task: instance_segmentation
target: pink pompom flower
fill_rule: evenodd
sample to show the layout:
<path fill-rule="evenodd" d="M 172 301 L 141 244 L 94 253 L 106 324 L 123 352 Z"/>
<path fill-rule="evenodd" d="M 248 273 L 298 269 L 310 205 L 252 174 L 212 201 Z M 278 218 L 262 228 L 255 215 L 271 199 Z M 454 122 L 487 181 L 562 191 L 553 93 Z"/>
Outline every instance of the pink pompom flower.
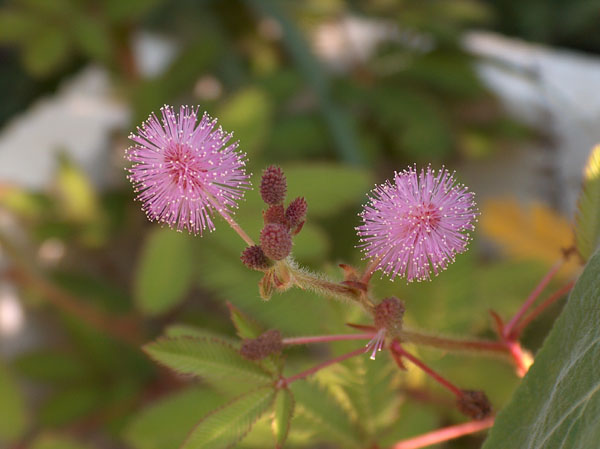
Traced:
<path fill-rule="evenodd" d="M 195 234 L 200 233 L 207 228 L 212 231 L 215 227 L 212 220 L 215 210 L 229 220 L 229 215 L 250 186 L 249 177 L 245 170 L 245 154 L 237 151 L 238 142 L 228 143 L 233 135 L 216 126 L 217 121 L 205 113 L 198 122 L 198 109 L 182 105 L 177 115 L 172 107 L 166 105 L 161 108 L 161 120 L 153 113 L 129 138 L 135 143 L 126 150 L 126 158 L 133 163 L 128 176 L 149 219 L 158 221 L 180 231 L 184 229 Z"/>
<path fill-rule="evenodd" d="M 368 202 L 360 214 L 363 224 L 356 228 L 361 241 L 359 245 L 367 258 L 373 259 L 373 271 L 380 269 L 393 280 L 396 276 L 405 277 L 408 282 L 430 280 L 432 272 L 436 275 L 455 260 L 455 255 L 466 251 L 470 238 L 468 233 L 474 229 L 473 225 L 479 214 L 474 201 L 474 194 L 463 185 L 456 182 L 452 174 L 443 168 L 436 171 L 429 166 L 419 172 L 413 166 L 394 175 L 394 183 L 387 181 L 373 189 Z"/>

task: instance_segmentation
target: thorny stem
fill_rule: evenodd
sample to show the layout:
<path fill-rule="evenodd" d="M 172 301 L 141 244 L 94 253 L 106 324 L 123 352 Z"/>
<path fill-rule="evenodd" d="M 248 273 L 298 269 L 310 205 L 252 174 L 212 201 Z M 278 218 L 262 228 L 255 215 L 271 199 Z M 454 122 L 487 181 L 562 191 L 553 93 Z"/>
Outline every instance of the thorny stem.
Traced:
<path fill-rule="evenodd" d="M 575 281 L 571 281 L 566 284 L 560 289 L 548 297 L 545 301 L 540 304 L 526 317 L 522 320 L 516 328 L 514 328 L 510 335 L 511 338 L 516 339 L 520 336 L 525 328 L 542 313 L 544 312 L 546 308 L 562 297 L 566 294 L 573 288 Z"/>
<path fill-rule="evenodd" d="M 503 329 L 503 336 L 508 339 L 511 334 L 513 329 L 518 324 L 520 320 L 535 301 L 562 266 L 564 262 L 564 258 L 562 258 L 555 263 L 530 294 L 519 310 Z"/>
<path fill-rule="evenodd" d="M 443 428 L 412 438 L 397 443 L 390 449 L 418 449 L 454 439 L 490 428 L 494 422 L 494 418 L 492 417 L 483 420 L 471 421 L 466 423 Z"/>
<path fill-rule="evenodd" d="M 295 337 L 285 338 L 282 340 L 284 345 L 297 345 L 314 343 L 329 342 L 333 341 L 356 340 L 368 340 L 373 337 L 374 333 L 366 333 L 362 334 L 351 334 L 329 335 L 315 336 Z"/>
<path fill-rule="evenodd" d="M 394 340 L 391 344 L 390 349 L 395 359 L 399 366 L 403 366 L 401 358 L 402 356 L 409 360 L 444 387 L 453 393 L 459 398 L 463 396 L 462 390 L 443 377 L 419 359 L 405 350 L 403 348 L 398 340 Z"/>
<path fill-rule="evenodd" d="M 317 372 L 322 369 L 334 364 L 338 363 L 355 356 L 365 353 L 365 348 L 361 347 L 353 351 L 325 361 L 309 369 L 302 372 L 296 374 L 287 378 L 282 378 L 277 384 L 277 388 L 283 388 L 295 381 L 305 378 Z"/>

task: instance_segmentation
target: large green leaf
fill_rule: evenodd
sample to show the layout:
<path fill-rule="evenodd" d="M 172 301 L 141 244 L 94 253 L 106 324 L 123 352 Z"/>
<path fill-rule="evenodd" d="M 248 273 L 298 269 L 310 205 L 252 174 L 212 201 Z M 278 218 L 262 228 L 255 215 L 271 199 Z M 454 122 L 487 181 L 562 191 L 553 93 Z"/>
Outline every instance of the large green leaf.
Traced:
<path fill-rule="evenodd" d="M 223 449 L 230 448 L 242 439 L 251 429 L 253 425 L 267 410 L 273 402 L 276 392 L 272 387 L 266 387 L 245 394 L 203 418 L 191 433 L 180 449 Z"/>
<path fill-rule="evenodd" d="M 0 363 L 0 443 L 6 442 L 10 442 L 20 437 L 27 424 L 25 403 L 19 389 L 7 369 Z"/>
<path fill-rule="evenodd" d="M 600 383 L 598 375 L 600 370 L 600 266 L 600 253 L 595 253 L 575 286 L 563 311 L 536 357 L 534 364 L 515 393 L 511 402 L 499 415 L 483 449 L 517 448 L 522 449 L 548 449 L 552 448 L 587 449 L 597 447 L 600 440 Z"/>
<path fill-rule="evenodd" d="M 194 387 L 171 395 L 152 404 L 136 416 L 129 424 L 124 433 L 124 440 L 135 449 L 178 449 L 196 423 L 203 417 L 224 403 L 226 398 L 211 389 Z"/>
<path fill-rule="evenodd" d="M 217 339 L 182 337 L 176 338 L 163 338 L 145 346 L 144 349 L 152 358 L 178 372 L 184 374 L 196 375 L 212 381 L 233 381 L 255 385 L 265 385 L 271 381 L 270 376 L 256 363 L 244 359 L 233 346 Z"/>
<path fill-rule="evenodd" d="M 576 217 L 576 225 L 575 230 L 576 246 L 579 253 L 584 260 L 588 260 L 600 243 L 600 144 L 593 149 L 585 168 L 582 190 L 580 195 Z"/>
<path fill-rule="evenodd" d="M 164 312 L 177 304 L 183 297 L 192 283 L 193 265 L 192 249 L 189 235 L 176 232 L 166 228 L 156 228 L 148 237 L 137 270 L 134 289 L 138 307 L 147 314 L 156 315 Z"/>

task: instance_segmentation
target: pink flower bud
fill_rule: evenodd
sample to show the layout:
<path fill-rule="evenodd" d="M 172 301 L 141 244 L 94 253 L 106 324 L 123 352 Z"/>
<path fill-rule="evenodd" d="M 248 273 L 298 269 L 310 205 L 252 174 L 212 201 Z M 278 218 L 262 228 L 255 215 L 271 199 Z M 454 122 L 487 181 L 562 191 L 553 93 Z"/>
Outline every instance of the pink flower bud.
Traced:
<path fill-rule="evenodd" d="M 492 408 L 488 398 L 483 391 L 463 390 L 462 395 L 458 398 L 457 405 L 460 411 L 467 416 L 476 420 L 481 420 L 491 416 Z"/>
<path fill-rule="evenodd" d="M 266 168 L 263 172 L 260 188 L 261 196 L 265 203 L 273 205 L 282 203 L 285 198 L 287 187 L 286 177 L 280 167 L 273 165 Z"/>
<path fill-rule="evenodd" d="M 285 258 L 290 254 L 292 246 L 292 239 L 286 227 L 280 224 L 270 223 L 265 226 L 261 232 L 260 239 L 262 249 L 266 256 L 274 260 L 281 260 Z"/>
<path fill-rule="evenodd" d="M 302 197 L 298 197 L 291 202 L 288 206 L 285 212 L 285 216 L 289 223 L 290 228 L 295 228 L 304 222 L 306 215 L 307 209 L 307 205 L 306 200 Z"/>
<path fill-rule="evenodd" d="M 240 354 L 244 357 L 250 360 L 261 360 L 273 354 L 280 354 L 283 348 L 283 345 L 281 333 L 277 330 L 268 330 L 255 339 L 245 339 L 242 343 L 240 350 Z"/>
<path fill-rule="evenodd" d="M 287 226 L 288 223 L 286 218 L 284 209 L 283 205 L 277 204 L 279 205 L 273 205 L 269 206 L 267 210 L 263 211 L 263 219 L 265 224 L 271 223 L 275 223 Z"/>
<path fill-rule="evenodd" d="M 270 265 L 269 260 L 268 260 L 260 246 L 256 245 L 246 248 L 242 253 L 240 258 L 243 263 L 248 267 L 255 270 L 263 270 L 267 269 Z"/>

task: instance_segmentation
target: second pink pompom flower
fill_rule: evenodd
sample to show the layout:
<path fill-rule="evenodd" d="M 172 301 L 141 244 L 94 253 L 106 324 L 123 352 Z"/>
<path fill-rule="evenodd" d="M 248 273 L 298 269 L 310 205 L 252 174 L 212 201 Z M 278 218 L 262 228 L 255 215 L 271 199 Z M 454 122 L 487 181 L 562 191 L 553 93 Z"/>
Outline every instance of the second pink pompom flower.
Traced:
<path fill-rule="evenodd" d="M 200 233 L 205 229 L 215 229 L 211 216 L 215 211 L 225 216 L 237 207 L 237 203 L 243 196 L 244 189 L 249 187 L 249 178 L 245 170 L 245 155 L 237 151 L 238 142 L 227 145 L 233 134 L 224 132 L 220 127 L 216 129 L 216 121 L 205 113 L 198 123 L 197 110 L 183 105 L 177 115 L 169 105 L 161 108 L 162 120 L 152 114 L 130 138 L 135 144 L 127 150 L 126 158 L 133 163 L 129 177 L 138 193 L 138 197 L 149 219 L 159 221 L 179 230 L 185 229 L 193 233 Z"/>
<path fill-rule="evenodd" d="M 394 175 L 394 184 L 389 181 L 376 187 L 360 215 L 363 221 L 362 225 L 356 228 L 361 239 L 361 246 L 366 256 L 376 261 L 376 269 L 380 269 L 392 279 L 397 276 L 406 277 L 407 281 L 430 279 L 432 271 L 436 275 L 455 259 L 455 254 L 464 252 L 470 239 L 468 232 L 474 229 L 473 224 L 478 215 L 473 194 L 464 185 L 458 184 L 445 168 L 436 172 L 429 167 L 418 172 L 412 167 Z"/>

